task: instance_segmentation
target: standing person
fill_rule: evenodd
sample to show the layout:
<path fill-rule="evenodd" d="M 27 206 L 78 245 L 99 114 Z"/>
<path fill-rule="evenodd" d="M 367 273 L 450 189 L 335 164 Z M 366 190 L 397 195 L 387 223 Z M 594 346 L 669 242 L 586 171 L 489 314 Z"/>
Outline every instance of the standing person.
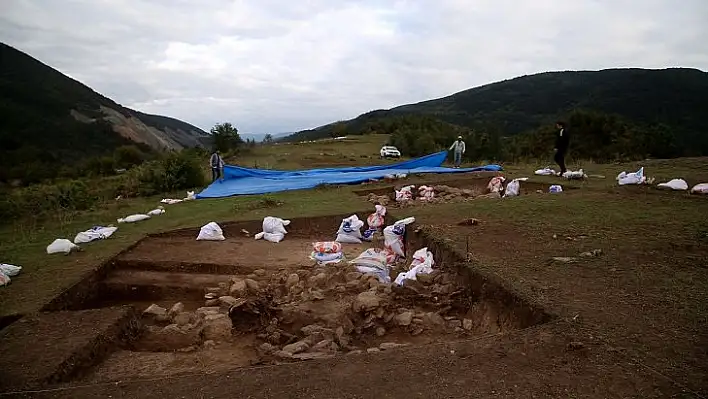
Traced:
<path fill-rule="evenodd" d="M 212 171 L 212 181 L 215 181 L 220 178 L 223 178 L 223 172 L 224 162 L 220 155 L 218 150 L 215 150 L 210 159 L 210 164 Z"/>
<path fill-rule="evenodd" d="M 568 149 L 570 139 L 568 129 L 567 131 L 565 122 L 559 121 L 555 124 L 558 131 L 556 136 L 555 147 L 554 149 L 555 151 L 554 161 L 559 165 L 560 169 L 560 175 L 562 176 L 566 171 L 565 160 L 565 156 Z"/>
<path fill-rule="evenodd" d="M 461 162 L 462 156 L 465 152 L 466 148 L 465 143 L 462 139 L 462 136 L 458 136 L 457 140 L 455 141 L 449 149 L 449 151 L 454 151 L 454 167 L 459 169 Z"/>

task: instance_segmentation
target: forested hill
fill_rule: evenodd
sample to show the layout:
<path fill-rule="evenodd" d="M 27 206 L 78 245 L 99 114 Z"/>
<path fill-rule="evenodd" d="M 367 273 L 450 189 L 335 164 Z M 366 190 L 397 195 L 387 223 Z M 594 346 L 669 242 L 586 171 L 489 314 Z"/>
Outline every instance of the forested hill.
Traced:
<path fill-rule="evenodd" d="M 367 133 L 382 123 L 407 115 L 432 117 L 443 122 L 479 131 L 492 131 L 504 137 L 534 130 L 550 123 L 559 118 L 566 118 L 575 110 L 591 111 L 620 118 L 626 123 L 639 127 L 660 127 L 673 135 L 682 155 L 708 155 L 708 73 L 696 69 L 674 68 L 659 70 L 637 69 L 612 69 L 597 71 L 579 71 L 549 72 L 519 77 L 462 91 L 446 97 L 367 113 L 354 119 L 300 132 L 286 139 L 290 141 L 319 138 L 334 135 Z"/>
<path fill-rule="evenodd" d="M 122 106 L 47 65 L 8 45 L 0 43 L 0 182 L 19 179 L 24 182 L 54 177 L 61 167 L 67 167 L 93 157 L 109 155 L 119 147 L 133 144 L 145 152 L 179 149 L 198 146 L 209 136 L 197 127 L 173 118 L 141 113 Z"/>

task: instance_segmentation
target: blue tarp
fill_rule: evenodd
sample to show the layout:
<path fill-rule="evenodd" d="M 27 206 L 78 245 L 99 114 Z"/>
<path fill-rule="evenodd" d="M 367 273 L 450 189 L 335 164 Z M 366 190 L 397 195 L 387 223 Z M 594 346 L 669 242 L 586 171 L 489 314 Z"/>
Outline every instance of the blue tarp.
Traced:
<path fill-rule="evenodd" d="M 351 167 L 327 168 L 291 171 L 252 169 L 228 165 L 224 166 L 224 179 L 213 183 L 196 196 L 199 198 L 217 198 L 237 195 L 260 194 L 291 190 L 308 189 L 324 184 L 354 184 L 363 182 L 373 179 L 380 179 L 387 175 L 401 174 L 442 173 L 459 173 L 479 171 L 499 171 L 503 169 L 498 165 L 490 165 L 479 167 L 459 169 L 441 167 L 447 156 L 447 151 L 441 152 L 394 164 L 364 167 Z"/>

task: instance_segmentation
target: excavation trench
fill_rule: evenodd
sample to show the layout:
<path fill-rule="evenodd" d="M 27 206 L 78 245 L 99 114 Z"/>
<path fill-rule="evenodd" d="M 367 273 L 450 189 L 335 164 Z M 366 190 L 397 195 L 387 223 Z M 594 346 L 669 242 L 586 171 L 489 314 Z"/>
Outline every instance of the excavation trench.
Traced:
<path fill-rule="evenodd" d="M 260 231 L 260 221 L 254 221 L 222 224 L 228 240 L 220 242 L 196 242 L 196 229 L 187 229 L 148 237 L 90 275 L 46 306 L 45 311 L 99 309 L 126 305 L 136 308 L 138 332 L 113 341 L 112 350 L 81 379 L 97 381 L 223 369 L 260 364 L 282 363 L 393 349 L 401 345 L 418 345 L 524 328 L 549 321 L 553 317 L 507 289 L 500 283 L 479 274 L 446 244 L 416 225 L 408 226 L 405 239 L 407 259 L 398 263 L 391 271 L 392 279 L 409 265 L 414 250 L 426 247 L 434 254 L 436 271 L 400 286 L 383 283 L 374 276 L 360 273 L 345 261 L 334 265 L 319 266 L 309 259 L 312 241 L 331 241 L 341 220 L 348 215 L 293 219 L 284 241 L 275 244 L 245 236 Z M 352 259 L 369 247 L 383 247 L 383 242 L 376 239 L 369 243 L 344 245 L 345 258 Z M 369 212 L 358 212 L 361 218 Z"/>

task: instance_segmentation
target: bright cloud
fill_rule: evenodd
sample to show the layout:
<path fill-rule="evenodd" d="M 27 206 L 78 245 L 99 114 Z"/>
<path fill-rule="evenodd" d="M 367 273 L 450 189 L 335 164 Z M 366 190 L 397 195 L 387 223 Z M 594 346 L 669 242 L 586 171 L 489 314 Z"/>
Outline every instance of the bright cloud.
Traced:
<path fill-rule="evenodd" d="M 293 1 L 279 0 L 3 0 L 0 16 L 0 39 L 77 79 L 121 104 L 146 112 L 177 117 L 206 129 L 218 122 L 231 121 L 243 132 L 263 133 L 301 130 L 369 111 L 437 97 L 490 82 L 543 71 L 637 67 L 655 68 L 682 66 L 708 70 L 708 51 L 702 42 L 708 35 L 708 1 L 684 0 L 679 3 L 662 0 L 537 0 L 529 3 L 516 0 L 326 0 Z"/>

